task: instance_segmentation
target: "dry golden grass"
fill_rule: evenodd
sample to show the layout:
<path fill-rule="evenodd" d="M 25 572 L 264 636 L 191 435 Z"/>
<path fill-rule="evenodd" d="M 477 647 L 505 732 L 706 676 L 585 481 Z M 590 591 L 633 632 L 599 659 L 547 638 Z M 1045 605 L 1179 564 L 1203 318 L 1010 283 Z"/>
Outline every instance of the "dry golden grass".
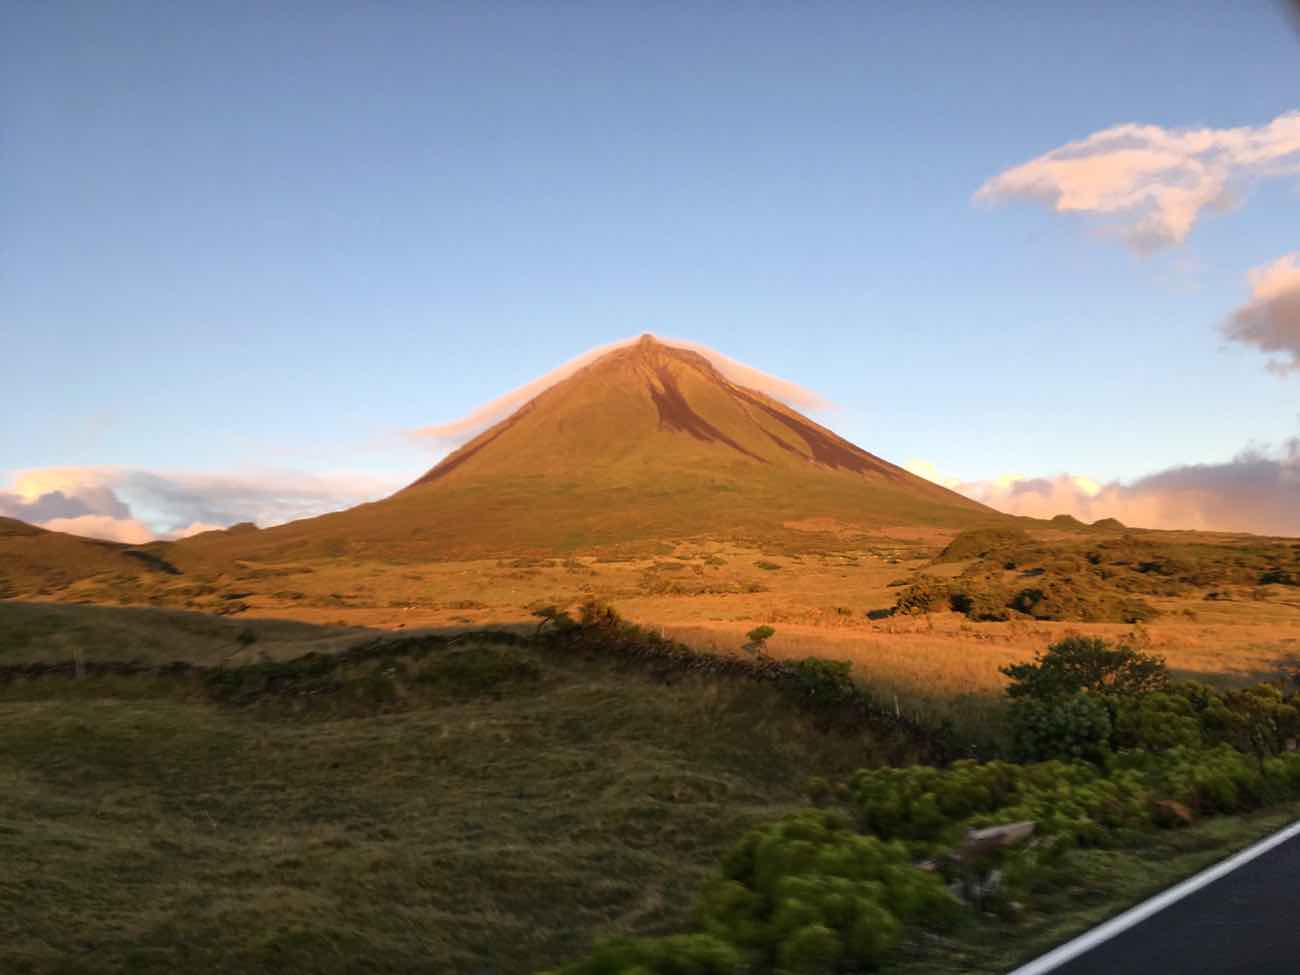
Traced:
<path fill-rule="evenodd" d="M 1037 621 L 973 622 L 951 613 L 868 621 L 866 611 L 892 605 L 898 592 L 889 584 L 925 573 L 955 577 L 966 563 L 929 564 L 943 538 L 901 538 L 879 533 L 851 548 L 832 551 L 782 550 L 707 542 L 659 546 L 656 554 L 625 560 L 593 557 L 496 559 L 408 564 L 338 559 L 297 563 L 241 564 L 234 571 L 200 581 L 191 576 L 169 577 L 148 595 L 153 603 L 228 614 L 231 621 L 286 619 L 312 624 L 378 630 L 526 625 L 539 605 L 567 606 L 591 595 L 615 605 L 625 616 L 701 648 L 739 651 L 747 631 L 764 622 L 777 628 L 768 652 L 781 657 L 820 656 L 852 660 L 863 680 L 881 692 L 917 702 L 997 694 L 1003 686 L 1001 666 L 1028 658 L 1067 633 L 1079 632 L 1129 640 L 1166 657 L 1174 670 L 1190 678 L 1244 682 L 1269 677 L 1300 656 L 1300 598 L 1293 589 L 1271 587 L 1228 601 L 1206 601 L 1199 592 L 1178 598 L 1149 598 L 1162 614 L 1147 625 Z M 102 585 L 91 580 L 69 588 L 60 598 L 106 601 Z"/>

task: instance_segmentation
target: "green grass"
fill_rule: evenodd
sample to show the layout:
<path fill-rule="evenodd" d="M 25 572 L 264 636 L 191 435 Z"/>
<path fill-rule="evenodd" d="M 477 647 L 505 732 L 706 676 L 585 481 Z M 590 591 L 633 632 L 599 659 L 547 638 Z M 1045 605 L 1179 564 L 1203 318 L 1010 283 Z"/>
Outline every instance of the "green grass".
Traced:
<path fill-rule="evenodd" d="M 91 661 L 137 661 L 148 665 L 182 660 L 197 664 L 217 664 L 237 654 L 243 661 L 262 654 L 277 658 L 296 656 L 312 650 L 334 650 L 354 641 L 369 631 L 355 627 L 324 627 L 287 620 L 232 618 L 201 613 L 147 608 L 87 606 L 71 604 L 35 604 L 0 601 L 0 666 L 33 662 L 62 663 L 73 659 L 75 652 Z M 239 635 L 251 632 L 254 642 L 242 642 Z"/>
<path fill-rule="evenodd" d="M 767 684 L 683 675 L 664 682 L 610 660 L 558 657 L 517 647 L 464 647 L 412 666 L 399 697 L 340 694 L 238 706 L 215 704 L 199 679 L 158 677 L 44 678 L 7 684 L 0 706 L 0 972 L 467 972 L 521 973 L 579 956 L 599 934 L 668 932 L 686 926 L 694 892 L 724 851 L 747 827 L 800 806 L 800 786 L 807 775 L 839 776 L 882 757 L 869 739 L 822 732 Z M 350 684 L 364 686 L 377 664 L 351 675 Z"/>
<path fill-rule="evenodd" d="M 179 613 L 0 604 L 0 971 L 19 973 L 198 972 L 528 972 L 580 958 L 600 936 L 688 931 L 696 893 L 745 830 L 806 806 L 803 785 L 811 777 L 841 782 L 856 768 L 908 759 L 908 742 L 828 729 L 775 684 L 671 668 L 652 658 L 494 641 L 384 638 L 374 653 L 189 671 L 104 672 L 95 662 L 217 661 L 234 621 Z M 976 914 L 947 935 L 918 934 L 905 943 L 887 972 L 1002 972 L 1299 816 L 1294 805 L 1262 814 L 1206 820 L 1186 830 L 1145 835 L 1139 848 L 1077 851 L 1032 894 L 1016 922 Z M 82 647 L 91 666 L 88 676 L 20 676 L 2 666 L 40 660 L 61 632 Z M 277 633 L 285 651 L 340 643 L 335 631 L 266 621 L 254 649 Z M 126 649 L 123 634 L 152 625 L 157 646 Z"/>
<path fill-rule="evenodd" d="M 1056 873 L 1045 875 L 1018 920 L 1008 921 L 985 915 L 972 919 L 948 936 L 930 935 L 908 942 L 887 971 L 893 975 L 925 975 L 936 972 L 960 972 L 975 975 L 1001 975 L 1299 819 L 1300 803 L 1292 803 L 1259 813 L 1209 819 L 1180 831 L 1163 831 L 1142 836 L 1142 846 L 1116 850 L 1082 850 L 1073 852 Z"/>

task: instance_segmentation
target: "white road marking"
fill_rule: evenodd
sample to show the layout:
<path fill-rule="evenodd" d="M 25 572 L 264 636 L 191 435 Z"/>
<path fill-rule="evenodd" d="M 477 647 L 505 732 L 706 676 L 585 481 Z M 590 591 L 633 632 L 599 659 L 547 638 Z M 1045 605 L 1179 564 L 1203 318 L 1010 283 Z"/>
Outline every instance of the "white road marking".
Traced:
<path fill-rule="evenodd" d="M 1211 867 L 1145 901 L 1013 971 L 1008 975 L 1042 975 L 1055 969 L 1135 926 L 1167 907 L 1172 905 L 1295 837 L 1300 835 L 1300 820 Z"/>

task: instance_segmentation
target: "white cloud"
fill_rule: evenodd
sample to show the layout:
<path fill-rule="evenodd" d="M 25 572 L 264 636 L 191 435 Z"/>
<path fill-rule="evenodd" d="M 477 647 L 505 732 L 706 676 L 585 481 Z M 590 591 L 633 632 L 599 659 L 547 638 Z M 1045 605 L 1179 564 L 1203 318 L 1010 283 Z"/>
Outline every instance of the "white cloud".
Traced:
<path fill-rule="evenodd" d="M 156 536 L 152 529 L 137 520 L 129 518 L 118 518 L 106 515 L 82 515 L 74 517 L 53 518 L 40 523 L 40 527 L 59 532 L 131 544 L 140 544 L 155 540 Z"/>
<path fill-rule="evenodd" d="M 1116 481 L 1104 483 L 1072 473 L 1036 478 L 1014 473 L 983 481 L 970 481 L 939 475 L 932 463 L 912 460 L 905 467 L 917 474 L 1006 513 L 1038 518 L 1068 514 L 1087 522 L 1113 517 L 1132 527 L 1248 532 L 1273 535 L 1300 536 L 1300 441 L 1288 441 L 1279 452 L 1250 448 L 1227 463 L 1186 465 L 1172 468 L 1127 483 Z"/>
<path fill-rule="evenodd" d="M 183 528 L 170 532 L 166 537 L 171 540 L 176 540 L 186 538 L 209 531 L 220 530 L 230 526 L 229 525 L 201 522 L 196 521 Z"/>
<path fill-rule="evenodd" d="M 986 182 L 974 195 L 978 202 L 999 203 L 1018 198 L 1042 203 L 1061 213 L 1082 213 L 1110 219 L 1119 235 L 1138 251 L 1145 252 L 1184 242 L 1201 214 L 1230 208 L 1249 190 L 1250 182 L 1263 177 L 1300 173 L 1300 112 L 1289 112 L 1259 127 L 1172 129 L 1154 125 L 1123 124 L 1102 130 L 1003 171 Z"/>
<path fill-rule="evenodd" d="M 639 336 L 596 347 L 536 379 L 482 406 L 458 420 L 443 424 L 433 425 L 410 431 L 409 437 L 444 447 L 450 447 L 465 441 L 495 423 L 505 418 L 525 403 L 566 379 L 597 359 L 611 352 L 634 345 L 640 340 Z M 745 365 L 709 347 L 693 342 L 655 336 L 662 344 L 693 351 L 703 356 L 730 382 L 757 390 L 785 403 L 807 410 L 824 410 L 832 405 L 817 393 L 796 384 Z"/>
<path fill-rule="evenodd" d="M 1224 334 L 1230 340 L 1254 346 L 1265 353 L 1284 357 L 1270 361 L 1270 369 L 1283 373 L 1300 369 L 1300 252 L 1291 252 L 1272 263 L 1248 272 L 1248 281 L 1251 288 L 1250 300 L 1232 314 L 1224 325 Z"/>
<path fill-rule="evenodd" d="M 159 472 L 109 467 L 61 467 L 16 471 L 9 491 L 0 490 L 0 516 L 13 517 L 54 530 L 136 544 L 159 538 L 178 538 L 248 520 L 264 527 L 344 508 L 391 493 L 399 485 L 364 475 L 314 475 L 283 472 L 258 472 L 237 476 L 219 476 L 181 472 Z"/>

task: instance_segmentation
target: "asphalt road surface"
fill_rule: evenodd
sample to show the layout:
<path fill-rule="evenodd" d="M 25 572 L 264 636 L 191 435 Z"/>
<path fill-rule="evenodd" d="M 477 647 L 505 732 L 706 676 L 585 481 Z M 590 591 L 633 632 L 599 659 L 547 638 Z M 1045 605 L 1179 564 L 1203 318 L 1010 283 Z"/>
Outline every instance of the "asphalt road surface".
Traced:
<path fill-rule="evenodd" d="M 1098 946 L 1052 970 L 1054 975 L 1217 975 L 1221 973 L 1249 973 L 1257 975 L 1300 975 L 1300 834 Z"/>

